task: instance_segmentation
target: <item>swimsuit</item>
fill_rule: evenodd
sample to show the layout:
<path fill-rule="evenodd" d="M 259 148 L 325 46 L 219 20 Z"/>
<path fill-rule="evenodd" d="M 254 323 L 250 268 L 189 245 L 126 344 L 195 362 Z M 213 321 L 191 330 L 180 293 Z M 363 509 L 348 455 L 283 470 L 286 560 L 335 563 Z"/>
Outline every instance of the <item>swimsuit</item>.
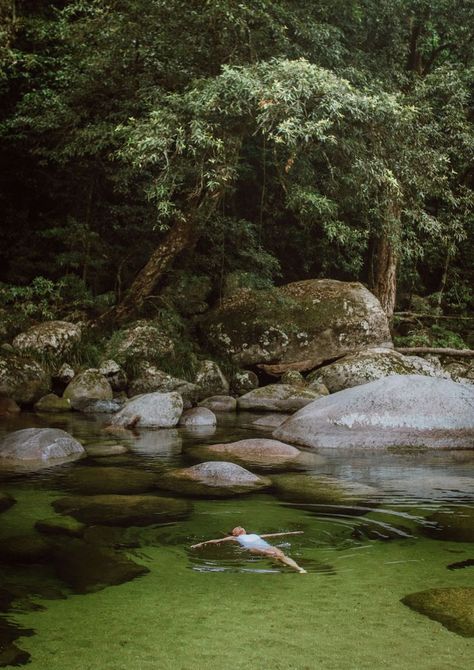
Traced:
<path fill-rule="evenodd" d="M 258 535 L 256 534 L 243 534 L 236 536 L 236 539 L 242 547 L 250 550 L 254 550 L 267 551 L 275 548 Z"/>

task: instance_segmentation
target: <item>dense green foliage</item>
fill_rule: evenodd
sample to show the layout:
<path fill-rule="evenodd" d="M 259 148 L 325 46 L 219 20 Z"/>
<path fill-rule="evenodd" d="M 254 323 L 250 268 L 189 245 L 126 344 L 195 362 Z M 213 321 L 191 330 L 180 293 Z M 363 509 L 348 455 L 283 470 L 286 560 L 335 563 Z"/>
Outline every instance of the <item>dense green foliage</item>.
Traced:
<path fill-rule="evenodd" d="M 410 301 L 413 294 L 430 295 L 435 309 L 452 314 L 464 313 L 474 306 L 473 281 L 474 239 L 473 188 L 474 5 L 466 0 L 321 0 L 315 2 L 255 0 L 251 2 L 176 0 L 0 0 L 0 89 L 1 103 L 0 258 L 3 304 L 16 294 L 13 285 L 52 286 L 48 307 L 38 300 L 33 318 L 47 318 L 54 300 L 62 305 L 69 289 L 73 308 L 95 313 L 109 304 L 111 291 L 119 302 L 142 267 L 177 225 L 187 222 L 186 240 L 158 276 L 158 286 L 136 305 L 143 310 L 161 309 L 187 286 L 191 294 L 200 281 L 206 286 L 205 299 L 223 296 L 231 283 L 258 286 L 317 276 L 362 280 L 379 290 L 388 271 L 381 261 L 384 253 L 398 277 L 398 305 L 416 311 Z M 174 306 L 185 314 L 187 300 Z"/>

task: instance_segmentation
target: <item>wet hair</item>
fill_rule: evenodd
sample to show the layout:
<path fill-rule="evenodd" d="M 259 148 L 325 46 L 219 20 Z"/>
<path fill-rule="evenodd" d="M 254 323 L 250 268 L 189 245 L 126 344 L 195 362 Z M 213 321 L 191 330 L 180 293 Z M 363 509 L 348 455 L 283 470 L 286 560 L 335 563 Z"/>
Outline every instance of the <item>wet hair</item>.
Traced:
<path fill-rule="evenodd" d="M 241 534 L 240 531 L 244 531 L 243 532 L 245 535 L 246 533 L 246 529 L 240 526 L 236 526 L 238 527 L 233 528 L 231 532 L 230 531 L 230 535 L 234 536 L 235 535 L 235 531 L 239 531 L 237 534 Z"/>

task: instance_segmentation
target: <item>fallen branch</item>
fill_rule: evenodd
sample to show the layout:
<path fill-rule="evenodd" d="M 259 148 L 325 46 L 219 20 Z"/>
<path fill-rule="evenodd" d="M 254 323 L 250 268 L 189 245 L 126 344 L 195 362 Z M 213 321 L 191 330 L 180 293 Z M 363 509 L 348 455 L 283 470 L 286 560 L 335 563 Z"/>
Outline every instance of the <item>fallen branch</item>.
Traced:
<path fill-rule="evenodd" d="M 466 349 L 443 348 L 429 347 L 396 347 L 394 351 L 407 355 L 430 354 L 445 356 L 450 356 L 464 358 L 470 358 L 474 357 L 474 350 Z"/>

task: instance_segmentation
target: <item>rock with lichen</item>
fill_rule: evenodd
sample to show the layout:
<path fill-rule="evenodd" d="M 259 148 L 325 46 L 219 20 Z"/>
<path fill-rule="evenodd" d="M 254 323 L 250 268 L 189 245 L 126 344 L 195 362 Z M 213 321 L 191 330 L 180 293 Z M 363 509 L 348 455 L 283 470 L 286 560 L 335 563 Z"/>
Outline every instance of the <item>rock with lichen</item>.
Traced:
<path fill-rule="evenodd" d="M 51 379 L 49 374 L 41 364 L 32 359 L 7 354 L 5 355 L 0 355 L 0 395 L 8 397 L 12 399 L 21 405 L 33 403 L 50 391 L 51 385 Z"/>
<path fill-rule="evenodd" d="M 240 397 L 237 402 L 240 410 L 283 412 L 288 413 L 294 412 L 304 407 L 322 396 L 316 391 L 307 388 L 285 384 L 272 384 L 267 386 L 256 389 Z"/>
<path fill-rule="evenodd" d="M 393 346 L 387 319 L 377 298 L 361 284 L 324 279 L 297 282 L 269 290 L 242 289 L 233 294 L 217 308 L 206 315 L 201 324 L 203 336 L 209 346 L 219 354 L 229 358 L 239 366 L 262 365 L 269 373 L 280 374 L 291 369 L 302 371 L 311 369 L 326 361 L 369 346 Z"/>

